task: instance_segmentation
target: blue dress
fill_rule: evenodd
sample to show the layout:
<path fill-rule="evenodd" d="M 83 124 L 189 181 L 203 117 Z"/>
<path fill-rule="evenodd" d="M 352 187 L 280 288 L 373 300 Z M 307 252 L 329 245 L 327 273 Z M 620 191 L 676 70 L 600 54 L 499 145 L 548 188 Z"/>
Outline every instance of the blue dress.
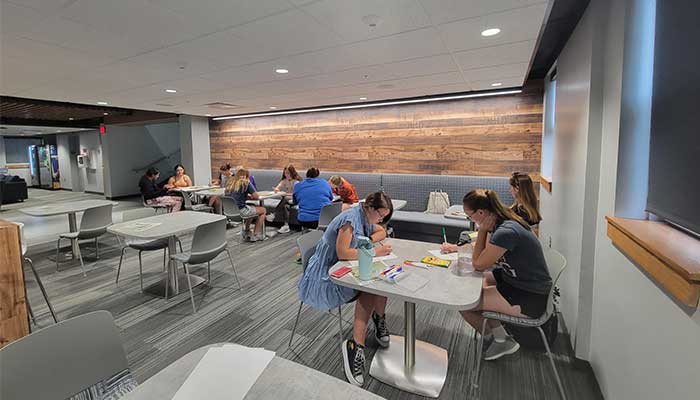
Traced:
<path fill-rule="evenodd" d="M 329 268 L 339 261 L 336 251 L 336 242 L 339 230 L 344 225 L 349 222 L 353 228 L 351 246 L 356 249 L 358 236 L 370 237 L 375 228 L 373 224 L 370 224 L 367 220 L 362 206 L 357 206 L 344 211 L 332 220 L 317 245 L 315 252 L 309 260 L 307 267 L 298 285 L 300 300 L 320 310 L 329 310 L 346 303 L 356 295 L 356 290 L 337 285 L 332 282 L 328 274 Z"/>

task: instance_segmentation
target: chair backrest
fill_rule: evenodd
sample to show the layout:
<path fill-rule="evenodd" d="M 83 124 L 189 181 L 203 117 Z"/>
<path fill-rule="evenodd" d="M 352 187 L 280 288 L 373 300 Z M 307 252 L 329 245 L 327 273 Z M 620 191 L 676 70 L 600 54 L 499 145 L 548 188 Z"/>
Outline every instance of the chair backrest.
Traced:
<path fill-rule="evenodd" d="M 191 249 L 191 255 L 189 263 L 195 264 L 209 261 L 218 255 L 227 246 L 226 233 L 226 219 L 222 219 L 217 221 L 212 222 L 198 226 L 195 230 L 193 237 Z"/>
<path fill-rule="evenodd" d="M 192 209 L 192 202 L 189 193 L 185 192 L 179 192 L 183 199 L 183 205 L 184 209 L 188 210 Z"/>
<path fill-rule="evenodd" d="M 333 219 L 342 212 L 342 202 L 334 202 L 324 206 L 321 210 L 319 220 L 319 227 L 324 227 L 328 226 Z"/>
<path fill-rule="evenodd" d="M 543 250 L 546 262 L 552 278 L 552 286 L 548 297 L 546 311 L 542 318 L 545 322 L 554 312 L 554 297 L 555 287 L 567 265 L 567 261 L 563 255 L 554 249 L 543 247 Z"/>
<path fill-rule="evenodd" d="M 146 208 L 141 208 L 126 210 L 122 212 L 122 222 L 130 221 L 145 218 L 150 217 L 155 215 L 153 208 L 145 207 Z"/>
<path fill-rule="evenodd" d="M 304 272 L 309 260 L 315 251 L 317 244 L 325 232 L 317 230 L 313 230 L 302 235 L 297 239 L 297 243 L 301 256 L 302 264 Z"/>
<path fill-rule="evenodd" d="M 112 218 L 112 213 L 113 205 L 111 204 L 88 209 L 82 215 L 80 226 L 80 232 L 87 233 L 95 231 L 105 230 L 113 223 Z"/>
<path fill-rule="evenodd" d="M 223 195 L 220 199 L 222 206 L 223 216 L 224 214 L 227 218 L 240 221 L 242 219 L 240 215 L 240 211 L 234 199 Z"/>
<path fill-rule="evenodd" d="M 0 398 L 4 400 L 19 400 L 23 399 L 44 400 L 65 399 L 129 367 L 123 347 L 118 329 L 111 314 L 106 311 L 96 311 L 69 319 L 47 327 L 9 344 L 0 350 Z"/>

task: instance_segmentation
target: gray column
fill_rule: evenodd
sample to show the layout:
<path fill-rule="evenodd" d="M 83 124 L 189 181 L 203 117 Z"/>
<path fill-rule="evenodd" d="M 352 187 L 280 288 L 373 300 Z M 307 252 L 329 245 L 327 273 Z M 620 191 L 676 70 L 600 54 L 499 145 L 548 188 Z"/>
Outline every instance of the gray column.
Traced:
<path fill-rule="evenodd" d="M 206 117 L 202 117 L 187 115 L 180 115 L 179 120 L 181 155 L 181 162 L 185 166 L 187 173 L 192 179 L 194 184 L 199 185 L 208 184 L 211 178 L 211 162 L 210 151 L 209 128 L 209 119 Z"/>

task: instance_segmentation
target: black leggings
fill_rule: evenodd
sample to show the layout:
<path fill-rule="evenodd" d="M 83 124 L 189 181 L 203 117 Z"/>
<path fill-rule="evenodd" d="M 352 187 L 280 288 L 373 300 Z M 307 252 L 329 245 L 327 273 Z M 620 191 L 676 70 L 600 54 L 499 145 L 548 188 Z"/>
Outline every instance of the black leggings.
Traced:
<path fill-rule="evenodd" d="M 299 221 L 299 223 L 302 227 L 310 229 L 317 229 L 319 221 L 318 220 L 316 221 Z"/>

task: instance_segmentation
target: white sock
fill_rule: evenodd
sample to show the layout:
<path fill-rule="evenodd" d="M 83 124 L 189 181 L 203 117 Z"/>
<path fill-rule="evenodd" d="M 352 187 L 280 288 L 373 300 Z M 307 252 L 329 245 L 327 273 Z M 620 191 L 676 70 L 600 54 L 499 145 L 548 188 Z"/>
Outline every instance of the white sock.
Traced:
<path fill-rule="evenodd" d="M 507 334 L 505 330 L 502 325 L 499 325 L 498 327 L 490 329 L 494 337 L 494 340 L 499 343 L 505 342 L 507 338 Z"/>

